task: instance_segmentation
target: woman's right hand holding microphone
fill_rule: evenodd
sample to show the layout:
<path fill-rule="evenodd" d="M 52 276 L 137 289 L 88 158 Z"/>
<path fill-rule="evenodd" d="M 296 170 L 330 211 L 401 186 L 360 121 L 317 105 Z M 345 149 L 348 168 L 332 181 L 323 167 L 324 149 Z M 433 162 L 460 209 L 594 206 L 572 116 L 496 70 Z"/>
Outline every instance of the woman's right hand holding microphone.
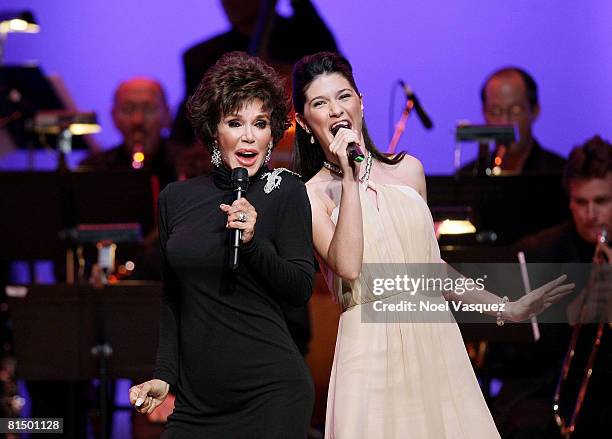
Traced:
<path fill-rule="evenodd" d="M 338 129 L 332 141 L 329 145 L 329 149 L 335 158 L 343 173 L 343 179 L 349 179 L 352 181 L 358 181 L 360 165 L 357 163 L 350 163 L 347 153 L 347 148 L 349 144 L 354 143 L 359 145 L 360 140 L 355 132 L 348 128 L 343 127 Z"/>

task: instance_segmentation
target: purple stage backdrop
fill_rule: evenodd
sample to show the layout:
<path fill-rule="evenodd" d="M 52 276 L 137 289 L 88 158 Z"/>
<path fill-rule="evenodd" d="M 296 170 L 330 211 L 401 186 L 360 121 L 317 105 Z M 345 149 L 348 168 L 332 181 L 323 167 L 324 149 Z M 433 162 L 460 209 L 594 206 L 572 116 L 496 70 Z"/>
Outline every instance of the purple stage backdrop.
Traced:
<path fill-rule="evenodd" d="M 365 112 L 373 137 L 381 149 L 385 149 L 389 138 L 390 117 L 397 120 L 402 104 L 397 90 L 393 114 L 389 112 L 392 86 L 398 78 L 403 78 L 416 92 L 435 123 L 434 130 L 426 132 L 415 119 L 410 120 L 400 146 L 422 160 L 428 174 L 446 174 L 452 171 L 454 142 L 453 129 L 458 120 L 481 121 L 479 90 L 484 76 L 498 67 L 510 64 L 521 66 L 531 72 L 539 84 L 542 112 L 534 130 L 543 145 L 566 155 L 573 146 L 598 133 L 612 141 L 612 2 L 605 0 L 582 1 L 516 0 L 509 2 L 486 0 L 455 1 L 451 0 L 410 1 L 406 0 L 313 0 L 321 14 L 332 29 L 342 51 L 352 61 L 364 98 Z M 181 54 L 190 45 L 224 31 L 228 26 L 219 0 L 134 1 L 130 0 L 83 1 L 75 0 L 1 0 L 0 10 L 32 9 L 41 25 L 41 32 L 36 35 L 10 34 L 6 46 L 6 63 L 37 62 L 46 72 L 61 75 L 80 109 L 97 111 L 104 129 L 96 138 L 105 148 L 115 144 L 119 138 L 109 117 L 112 92 L 120 80 L 139 74 L 154 76 L 165 84 L 174 109 L 184 94 Z M 290 13 L 289 0 L 280 0 L 279 9 L 282 14 Z M 469 145 L 464 148 L 465 154 L 474 156 L 476 147 Z"/>

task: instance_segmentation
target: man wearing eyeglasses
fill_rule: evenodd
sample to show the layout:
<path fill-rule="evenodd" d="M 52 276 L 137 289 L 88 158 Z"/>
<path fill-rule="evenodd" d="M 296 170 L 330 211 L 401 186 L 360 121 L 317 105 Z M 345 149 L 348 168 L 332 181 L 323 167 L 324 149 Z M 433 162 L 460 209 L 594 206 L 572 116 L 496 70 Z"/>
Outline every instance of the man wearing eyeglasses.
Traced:
<path fill-rule="evenodd" d="M 487 79 L 481 90 L 481 99 L 484 118 L 487 124 L 511 124 L 518 127 L 518 141 L 509 145 L 497 145 L 492 157 L 490 168 L 498 170 L 495 174 L 503 173 L 524 174 L 561 174 L 566 160 L 558 155 L 543 148 L 533 136 L 532 128 L 540 113 L 537 85 L 534 79 L 525 71 L 516 67 L 506 67 L 493 72 Z M 460 173 L 469 175 L 477 173 L 476 162 L 470 162 L 461 169 Z"/>
<path fill-rule="evenodd" d="M 83 160 L 79 165 L 83 170 L 100 171 L 130 171 L 137 172 L 144 171 L 158 177 L 160 191 L 169 183 L 177 180 L 177 173 L 175 165 L 175 156 L 171 152 L 164 134 L 171 122 L 171 116 L 163 87 L 158 81 L 145 77 L 134 77 L 120 83 L 114 93 L 112 116 L 115 127 L 121 134 L 122 140 L 120 144 L 110 149 L 92 154 Z M 157 229 L 153 228 L 145 237 L 143 247 L 124 249 L 123 255 L 136 262 L 136 269 L 130 276 L 129 280 L 158 280 L 160 271 L 157 236 Z M 112 381 L 109 391 L 108 422 L 107 429 L 112 431 L 112 425 L 115 395 L 115 383 Z M 152 429 L 156 428 L 148 424 L 147 428 Z"/>
<path fill-rule="evenodd" d="M 162 189 L 169 182 L 176 180 L 176 173 L 172 158 L 164 136 L 164 131 L 169 127 L 171 116 L 163 88 L 158 81 L 144 77 L 135 77 L 121 83 L 115 91 L 112 111 L 113 123 L 122 136 L 122 143 L 114 148 L 98 153 L 94 153 L 81 162 L 80 166 L 97 170 L 108 170 L 147 169 L 159 177 Z"/>

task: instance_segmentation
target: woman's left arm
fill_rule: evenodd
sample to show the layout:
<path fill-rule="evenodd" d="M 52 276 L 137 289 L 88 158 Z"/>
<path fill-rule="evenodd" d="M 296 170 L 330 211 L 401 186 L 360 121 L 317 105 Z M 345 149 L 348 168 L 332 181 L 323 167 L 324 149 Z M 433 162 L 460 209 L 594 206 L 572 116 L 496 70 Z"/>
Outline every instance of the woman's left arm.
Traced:
<path fill-rule="evenodd" d="M 518 300 L 506 303 L 501 312 L 501 319 L 516 322 L 522 321 L 539 314 L 568 294 L 572 292 L 575 286 L 573 283 L 565 283 L 567 279 L 567 275 L 563 275 L 520 297 Z M 502 298 L 484 289 L 479 291 L 473 290 L 467 291 L 462 294 L 451 292 L 445 295 L 445 299 L 468 304 L 502 304 Z M 447 265 L 447 271 L 455 273 L 450 276 L 456 278 L 464 276 L 442 260 L 441 261 Z M 497 315 L 497 311 L 485 311 L 485 313 L 493 316 Z"/>
<path fill-rule="evenodd" d="M 274 240 L 275 246 L 267 245 L 258 240 L 256 230 L 252 239 L 241 248 L 241 254 L 245 263 L 256 273 L 266 280 L 273 292 L 294 306 L 300 306 L 306 303 L 312 295 L 314 268 L 314 260 L 311 215 L 311 209 L 305 186 L 302 182 L 297 180 L 289 185 L 287 180 L 287 191 L 278 210 L 279 219 L 277 232 Z"/>
<path fill-rule="evenodd" d="M 573 283 L 565 284 L 566 276 L 562 276 L 534 290 L 515 301 L 506 304 L 501 315 L 502 319 L 518 322 L 540 313 L 572 291 L 574 287 Z M 486 290 L 479 291 L 467 291 L 462 294 L 451 292 L 445 295 L 447 300 L 460 301 L 466 304 L 502 304 L 502 298 Z M 409 181 L 414 182 L 415 188 L 426 201 L 426 182 L 423 168 L 418 160 L 411 157 L 409 161 L 403 160 L 404 169 L 408 176 Z M 442 263 L 446 264 L 446 272 L 455 278 L 464 276 L 441 259 Z M 495 317 L 498 312 L 486 312 Z"/>

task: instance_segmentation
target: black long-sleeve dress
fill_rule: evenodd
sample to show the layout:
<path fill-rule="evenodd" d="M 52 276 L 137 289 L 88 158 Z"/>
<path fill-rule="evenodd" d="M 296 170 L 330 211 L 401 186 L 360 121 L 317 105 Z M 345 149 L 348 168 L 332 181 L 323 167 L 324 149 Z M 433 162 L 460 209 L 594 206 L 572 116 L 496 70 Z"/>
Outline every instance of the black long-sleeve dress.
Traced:
<path fill-rule="evenodd" d="M 159 203 L 159 226 L 164 285 L 156 376 L 178 389 L 174 413 L 170 416 L 164 438 L 305 438 L 313 404 L 313 385 L 309 370 L 289 334 L 280 305 L 284 301 L 297 306 L 306 303 L 312 292 L 314 270 L 310 206 L 304 185 L 296 176 L 286 172 L 280 173 L 281 183 L 267 194 L 264 190 L 269 175 L 265 168 L 252 178 L 245 196 L 258 212 L 254 238 L 240 249 L 241 265 L 233 275 L 228 267 L 229 240 L 225 214 L 218 208 L 221 203 L 231 204 L 232 196 L 229 171 L 220 167 L 213 174 L 171 184 L 161 193 Z"/>

